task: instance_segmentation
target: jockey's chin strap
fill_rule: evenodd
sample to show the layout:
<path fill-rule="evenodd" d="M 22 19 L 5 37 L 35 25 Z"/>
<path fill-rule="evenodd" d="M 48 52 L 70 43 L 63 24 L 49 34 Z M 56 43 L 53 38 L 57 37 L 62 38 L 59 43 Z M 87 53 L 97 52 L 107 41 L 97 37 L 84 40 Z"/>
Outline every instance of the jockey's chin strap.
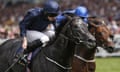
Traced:
<path fill-rule="evenodd" d="M 60 64 L 54 60 L 46 56 L 46 59 L 51 62 L 55 64 L 63 69 L 68 70 L 72 69 L 71 65 L 70 67 L 66 67 Z"/>

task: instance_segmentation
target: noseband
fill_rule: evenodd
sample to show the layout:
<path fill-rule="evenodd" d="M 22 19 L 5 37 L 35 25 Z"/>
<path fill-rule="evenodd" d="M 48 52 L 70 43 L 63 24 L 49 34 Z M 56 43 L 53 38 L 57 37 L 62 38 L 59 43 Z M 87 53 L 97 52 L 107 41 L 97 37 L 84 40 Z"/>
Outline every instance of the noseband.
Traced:
<path fill-rule="evenodd" d="M 97 31 L 97 28 L 93 27 L 94 31 L 93 29 L 94 32 L 92 33 L 95 37 L 97 40 L 96 39 L 97 45 L 101 44 L 100 45 L 104 47 L 105 45 L 104 46 L 105 42 L 103 39 L 102 40 L 100 36 L 98 40 L 97 36 L 99 35 Z M 100 26 L 102 25 L 97 25 Z M 102 32 L 101 31 L 101 33 L 102 33 Z M 99 40 L 99 43 L 98 42 Z"/>

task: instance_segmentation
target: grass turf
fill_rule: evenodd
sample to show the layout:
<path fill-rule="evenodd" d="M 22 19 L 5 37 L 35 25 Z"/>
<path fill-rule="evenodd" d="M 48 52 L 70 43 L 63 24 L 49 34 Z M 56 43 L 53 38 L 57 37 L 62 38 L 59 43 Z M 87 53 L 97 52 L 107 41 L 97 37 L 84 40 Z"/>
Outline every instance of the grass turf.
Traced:
<path fill-rule="evenodd" d="M 96 72 L 120 72 L 120 57 L 118 58 L 96 58 Z"/>

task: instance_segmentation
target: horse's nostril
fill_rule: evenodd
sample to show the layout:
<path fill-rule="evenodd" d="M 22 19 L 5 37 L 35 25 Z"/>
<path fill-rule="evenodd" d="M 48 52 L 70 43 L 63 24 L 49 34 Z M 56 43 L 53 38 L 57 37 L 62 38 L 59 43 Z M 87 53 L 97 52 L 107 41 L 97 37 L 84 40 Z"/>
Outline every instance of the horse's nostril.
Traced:
<path fill-rule="evenodd" d="M 90 49 L 95 48 L 96 47 L 96 43 L 95 40 L 91 39 L 88 39 L 87 43 L 87 47 L 88 45 Z"/>
<path fill-rule="evenodd" d="M 94 39 L 88 39 L 88 42 L 93 43 L 91 44 L 96 45 L 96 40 Z"/>

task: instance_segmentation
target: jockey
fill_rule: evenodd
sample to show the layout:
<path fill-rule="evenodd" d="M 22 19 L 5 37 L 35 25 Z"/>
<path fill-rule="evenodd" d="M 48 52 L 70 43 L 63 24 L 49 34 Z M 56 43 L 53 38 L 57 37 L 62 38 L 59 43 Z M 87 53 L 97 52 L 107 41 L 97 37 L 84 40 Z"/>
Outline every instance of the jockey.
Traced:
<path fill-rule="evenodd" d="M 61 14 L 59 15 L 57 17 L 57 24 L 60 24 L 60 21 L 64 19 L 65 19 L 64 15 L 61 15 L 64 14 L 66 14 L 72 16 L 70 15 L 75 15 L 81 17 L 86 24 L 88 23 L 88 19 L 87 21 L 88 17 L 88 9 L 84 6 L 78 6 L 77 8 L 70 10 L 66 10 Z"/>
<path fill-rule="evenodd" d="M 19 26 L 20 24 L 21 37 L 23 37 L 23 41 L 22 45 L 23 51 L 22 49 L 23 54 L 30 53 L 28 52 L 32 51 L 41 46 L 44 47 L 49 40 L 54 36 L 55 36 L 55 30 L 54 32 L 56 25 L 55 27 L 56 21 L 56 16 L 58 15 L 59 11 L 59 4 L 57 2 L 53 1 L 48 1 L 45 3 L 44 4 L 43 8 L 35 8 L 28 10 L 28 11 L 24 17 L 24 19 L 20 22 Z M 19 55 L 19 52 L 18 53 Z"/>
<path fill-rule="evenodd" d="M 88 13 L 88 9 L 84 6 L 78 6 L 75 10 L 75 15 L 80 16 L 83 20 L 86 24 L 87 23 Z"/>

